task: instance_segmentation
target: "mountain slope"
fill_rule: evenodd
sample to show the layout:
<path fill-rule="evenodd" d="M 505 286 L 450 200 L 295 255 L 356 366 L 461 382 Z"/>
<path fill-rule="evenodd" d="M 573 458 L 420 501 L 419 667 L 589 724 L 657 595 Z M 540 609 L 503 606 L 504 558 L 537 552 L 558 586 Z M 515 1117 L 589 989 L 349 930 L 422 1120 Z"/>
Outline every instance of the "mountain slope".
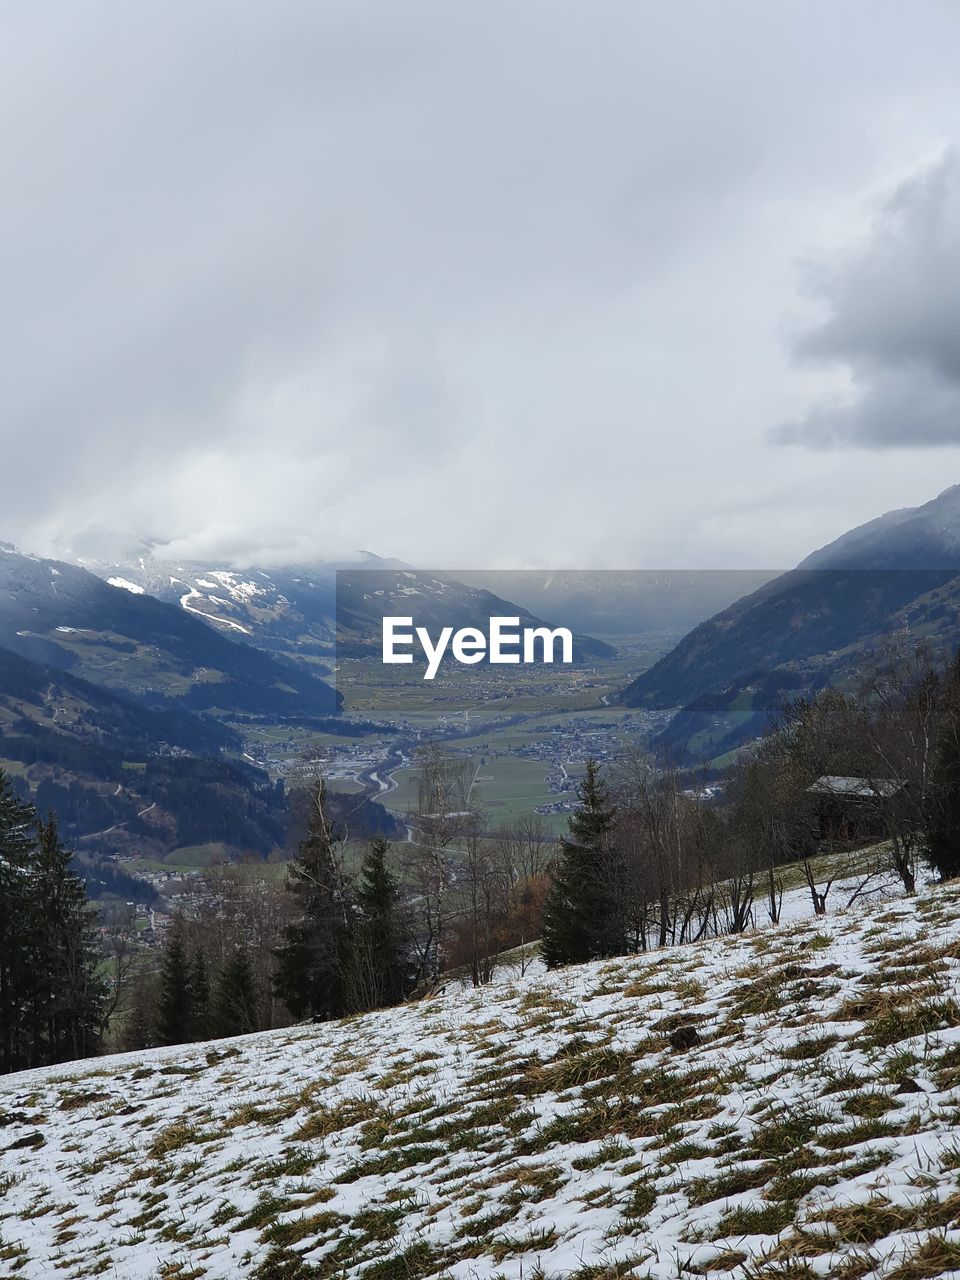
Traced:
<path fill-rule="evenodd" d="M 128 853 L 161 858 L 176 847 L 218 842 L 230 849 L 267 853 L 284 842 L 287 822 L 286 798 L 265 773 L 240 759 L 223 757 L 224 749 L 240 753 L 240 736 L 215 720 L 179 710 L 159 710 L 101 688 L 54 667 L 45 666 L 0 649 L 0 766 L 12 774 L 20 791 L 43 812 L 55 811 L 65 835 L 86 855 Z"/>
<path fill-rule="evenodd" d="M 956 1094 L 960 1074 L 960 889 L 954 885 L 908 900 L 709 942 L 647 956 L 590 964 L 351 1020 L 34 1071 L 0 1080 L 0 1184 L 3 1188 L 3 1257 L 21 1280 L 47 1280 L 51 1258 L 66 1275 L 113 1274 L 132 1280 L 189 1275 L 210 1280 L 395 1280 L 479 1277 L 674 1280 L 679 1274 L 759 1280 L 824 1277 L 902 1280 L 958 1273 L 960 1252 Z"/>
<path fill-rule="evenodd" d="M 21 555 L 8 546 L 0 546 L 0 645 L 22 656 L 73 672 L 102 685 L 154 702 L 168 701 L 196 710 L 215 708 L 243 713 L 301 717 L 328 714 L 339 705 L 334 691 L 320 679 L 292 663 L 228 639 L 182 609 L 140 593 L 112 586 L 76 565 Z"/>
<path fill-rule="evenodd" d="M 635 680 L 620 697 L 626 705 L 668 707 L 708 694 L 719 693 L 745 675 L 826 656 L 900 628 L 904 611 L 927 595 L 956 583 L 957 573 L 951 570 L 886 571 L 829 569 L 821 571 L 793 569 L 692 630 L 673 650 Z M 957 598 L 955 585 L 948 592 L 951 602 Z"/>
<path fill-rule="evenodd" d="M 284 655 L 323 675 L 339 644 L 341 653 L 355 653 L 354 646 L 380 645 L 382 616 L 408 613 L 415 604 L 419 623 L 435 630 L 445 625 L 486 627 L 490 615 L 521 616 L 525 625 L 543 625 L 530 611 L 483 588 L 447 574 L 433 574 L 362 551 L 354 562 L 320 562 L 308 565 L 236 568 L 208 563 L 158 560 L 148 554 L 127 556 L 114 562 L 89 562 L 87 567 L 105 580 L 132 593 L 145 592 L 181 608 L 232 639 Z M 577 661 L 613 657 L 614 650 L 601 641 L 579 634 L 574 645 Z"/>
<path fill-rule="evenodd" d="M 619 701 L 629 706 L 684 707 L 685 713 L 661 736 L 660 745 L 681 759 L 708 758 L 754 737 L 780 701 L 779 689 L 790 689 L 792 697 L 827 684 L 853 679 L 887 637 L 900 633 L 954 649 L 960 641 L 960 485 L 917 509 L 893 512 L 852 531 L 694 629 L 677 646 L 623 691 Z"/>
<path fill-rule="evenodd" d="M 8 744 L 14 725 L 21 725 L 25 734 L 33 726 L 75 739 L 83 739 L 117 750 L 154 752 L 161 743 L 181 751 L 213 754 L 225 748 L 240 749 L 240 736 L 218 722 L 179 710 L 162 710 L 149 707 L 133 698 L 118 694 L 55 667 L 37 663 L 8 650 L 0 649 L 0 732 L 4 744 Z"/>
<path fill-rule="evenodd" d="M 147 547 L 142 554 L 132 554 L 113 561 L 84 561 L 83 566 L 110 583 L 136 594 L 142 591 L 204 620 L 215 630 L 232 639 L 320 664 L 331 658 L 334 639 L 332 621 L 335 614 L 335 565 L 328 563 L 265 568 L 251 567 L 240 570 L 223 563 L 157 559 Z M 380 563 L 375 556 L 363 556 L 363 563 Z"/>
<path fill-rule="evenodd" d="M 850 531 L 806 558 L 798 567 L 802 569 L 828 569 L 917 570 L 950 569 L 960 572 L 960 485 L 954 485 L 920 507 L 892 511 Z"/>
<path fill-rule="evenodd" d="M 565 625 L 563 617 L 554 617 L 548 625 L 528 610 L 487 590 L 447 575 L 401 568 L 383 568 L 375 570 L 340 571 L 337 576 L 337 605 L 336 628 L 341 652 L 344 645 L 377 648 L 381 645 L 381 625 L 383 616 L 412 616 L 416 626 L 424 626 L 435 635 L 445 625 L 456 629 L 472 626 L 485 631 L 492 616 L 520 617 L 520 627 Z M 614 657 L 616 651 L 605 642 L 586 635 L 574 633 L 574 660 L 581 662 Z"/>

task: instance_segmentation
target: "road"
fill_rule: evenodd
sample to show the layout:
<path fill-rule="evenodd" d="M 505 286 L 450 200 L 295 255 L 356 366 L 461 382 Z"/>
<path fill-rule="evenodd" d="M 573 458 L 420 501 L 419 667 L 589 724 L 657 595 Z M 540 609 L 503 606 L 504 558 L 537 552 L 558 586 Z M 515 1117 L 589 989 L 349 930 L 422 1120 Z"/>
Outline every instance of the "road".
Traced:
<path fill-rule="evenodd" d="M 100 831 L 89 833 L 76 837 L 77 841 L 87 840 L 97 837 L 106 835 L 123 828 L 128 825 L 129 820 L 125 820 Z M 138 818 L 143 816 L 148 813 L 156 807 L 156 801 L 149 805 L 137 813 Z M 119 790 L 113 794 L 119 794 Z"/>

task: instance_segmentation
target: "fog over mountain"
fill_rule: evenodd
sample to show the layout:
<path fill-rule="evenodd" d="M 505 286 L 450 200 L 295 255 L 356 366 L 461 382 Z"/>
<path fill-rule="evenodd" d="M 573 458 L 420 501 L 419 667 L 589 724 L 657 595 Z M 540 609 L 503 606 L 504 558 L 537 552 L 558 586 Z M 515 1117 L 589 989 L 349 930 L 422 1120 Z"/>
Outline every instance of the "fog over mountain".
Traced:
<path fill-rule="evenodd" d="M 960 100 L 955 84 L 960 10 L 943 0 L 854 0 L 830 10 L 828 31 L 801 0 L 674 4 L 521 0 L 508 6 L 357 0 L 242 7 L 55 3 L 7 12 L 0 52 L 0 95 L 11 127 L 0 140 L 5 192 L 0 222 L 4 472 L 24 481 L 5 488 L 1 536 L 40 553 L 107 559 L 143 538 L 161 543 L 161 558 L 266 565 L 334 559 L 364 547 L 417 564 L 463 568 L 758 567 L 789 563 L 879 510 L 923 501 L 960 471 L 957 327 Z"/>

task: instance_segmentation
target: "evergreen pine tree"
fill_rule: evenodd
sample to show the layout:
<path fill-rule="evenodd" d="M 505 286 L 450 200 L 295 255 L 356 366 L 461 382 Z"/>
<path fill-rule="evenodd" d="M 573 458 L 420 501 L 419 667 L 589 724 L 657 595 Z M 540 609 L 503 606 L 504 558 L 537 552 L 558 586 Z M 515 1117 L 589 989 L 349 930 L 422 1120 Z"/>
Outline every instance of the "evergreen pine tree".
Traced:
<path fill-rule="evenodd" d="M 193 1038 L 194 1028 L 194 1000 L 191 979 L 191 969 L 185 942 L 182 918 L 176 917 L 171 927 L 165 943 L 161 967 L 157 1031 L 158 1044 L 171 1045 L 190 1042 Z"/>
<path fill-rule="evenodd" d="M 192 1039 L 203 1039 L 208 1035 L 210 1020 L 210 988 L 205 957 L 200 946 L 194 946 L 190 962 L 190 992 L 192 1008 Z"/>
<path fill-rule="evenodd" d="M 82 883 L 70 870 L 71 855 L 62 845 L 54 818 L 38 822 L 34 808 L 20 801 L 0 773 L 0 1070 L 12 1071 L 91 1055 L 98 1047 L 105 991 L 98 975 L 94 925 Z"/>
<path fill-rule="evenodd" d="M 926 818 L 926 850 L 930 863 L 944 880 L 960 875 L 960 653 L 957 654 L 946 682 L 943 713 L 938 737 Z"/>
<path fill-rule="evenodd" d="M 370 844 L 363 862 L 356 893 L 358 917 L 352 969 L 355 1006 L 360 1010 L 396 1005 L 406 997 L 410 987 L 411 968 L 405 947 L 400 912 L 400 891 L 398 882 L 385 864 L 390 845 L 378 836 Z"/>
<path fill-rule="evenodd" d="M 136 972 L 133 978 L 130 1010 L 122 1025 L 120 1048 L 124 1051 L 139 1050 L 156 1046 L 158 1042 L 157 1018 L 155 1012 L 158 1005 L 159 975 L 143 965 Z"/>
<path fill-rule="evenodd" d="M 238 947 L 220 972 L 216 982 L 213 1005 L 213 1017 L 214 1033 L 221 1037 L 246 1034 L 256 1030 L 258 1025 L 257 1001 L 253 976 L 248 954 L 243 947 Z"/>
<path fill-rule="evenodd" d="M 32 1065 L 29 1040 L 22 1013 L 32 1002 L 35 984 L 34 955 L 31 934 L 37 916 L 31 907 L 33 883 L 30 865 L 34 845 L 33 832 L 36 812 L 18 799 L 4 774 L 0 770 L 0 1071 L 6 1073 Z"/>
<path fill-rule="evenodd" d="M 620 953 L 623 949 L 617 898 L 617 858 L 611 839 L 616 817 L 607 790 L 601 782 L 597 762 L 591 759 L 586 762 L 585 776 L 578 790 L 578 807 L 568 821 L 570 835 L 561 840 L 560 852 L 551 871 L 551 881 L 545 905 L 540 954 L 548 967 L 591 960 Z"/>
<path fill-rule="evenodd" d="M 38 822 L 33 867 L 32 909 L 35 987 L 33 1005 L 33 1058 L 36 1063 L 59 1062 L 92 1055 L 97 1049 L 106 990 L 99 974 L 94 922 L 83 885 L 70 869 L 71 855 L 62 844 L 53 814 Z"/>
<path fill-rule="evenodd" d="M 335 841 L 327 811 L 325 782 L 320 778 L 309 792 L 309 815 L 306 835 L 299 845 L 297 858 L 288 865 L 286 888 L 295 897 L 299 909 L 298 918 L 285 929 L 283 942 L 276 952 L 278 964 L 274 982 L 277 992 L 295 1016 L 334 1017 L 341 1015 L 348 1008 L 347 977 L 350 967 L 349 897 L 347 887 L 335 846 Z"/>

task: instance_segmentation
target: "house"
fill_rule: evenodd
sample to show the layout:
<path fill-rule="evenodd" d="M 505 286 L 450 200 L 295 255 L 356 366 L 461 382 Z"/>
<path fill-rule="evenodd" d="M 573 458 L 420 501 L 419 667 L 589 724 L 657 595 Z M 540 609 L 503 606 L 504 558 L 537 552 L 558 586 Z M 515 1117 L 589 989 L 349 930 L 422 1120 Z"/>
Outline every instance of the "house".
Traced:
<path fill-rule="evenodd" d="M 858 845 L 882 839 L 886 833 L 885 813 L 907 785 L 903 780 L 892 778 L 869 778 L 852 776 L 824 775 L 817 779 L 806 791 L 815 798 L 819 839 L 834 844 Z"/>

